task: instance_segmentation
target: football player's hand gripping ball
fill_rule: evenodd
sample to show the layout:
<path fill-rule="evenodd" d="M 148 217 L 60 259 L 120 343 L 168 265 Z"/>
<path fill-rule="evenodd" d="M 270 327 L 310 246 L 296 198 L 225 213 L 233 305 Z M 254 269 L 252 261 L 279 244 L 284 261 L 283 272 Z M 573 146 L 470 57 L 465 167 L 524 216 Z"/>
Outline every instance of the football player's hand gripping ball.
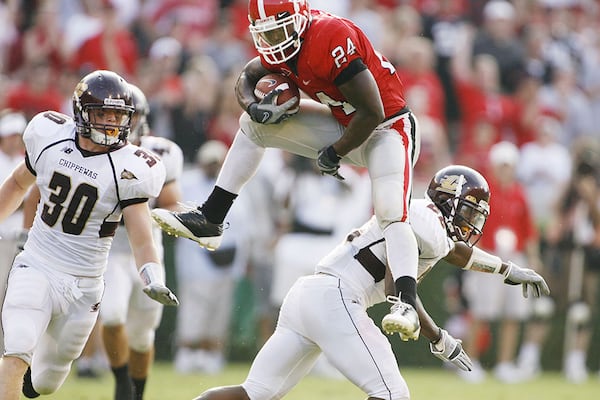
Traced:
<path fill-rule="evenodd" d="M 330 175 L 341 181 L 345 180 L 345 178 L 339 174 L 340 163 L 341 157 L 339 157 L 333 147 L 332 145 L 318 151 L 317 165 L 322 175 Z"/>
<path fill-rule="evenodd" d="M 430 350 L 433 355 L 446 362 L 450 362 L 462 370 L 467 371 L 471 371 L 473 366 L 471 360 L 462 347 L 462 340 L 453 338 L 445 329 L 440 329 L 440 338 L 435 342 L 430 342 Z"/>
<path fill-rule="evenodd" d="M 145 286 L 143 288 L 144 293 L 154 300 L 164 305 L 171 306 L 175 306 L 179 305 L 178 299 L 164 283 L 162 269 L 159 264 L 153 263 L 146 263 L 141 269 L 139 273 Z"/>
<path fill-rule="evenodd" d="M 509 267 L 505 273 L 505 278 L 504 283 L 514 285 L 522 284 L 523 291 L 523 295 L 526 299 L 528 296 L 528 288 L 530 287 L 534 297 L 540 297 L 542 294 L 546 296 L 550 294 L 550 290 L 543 277 L 530 268 L 523 268 L 511 262 L 508 261 Z"/>
<path fill-rule="evenodd" d="M 286 112 L 296 105 L 297 99 L 295 98 L 291 98 L 282 104 L 278 106 L 278 96 L 284 91 L 280 89 L 275 89 L 270 92 L 259 102 L 254 102 L 248 106 L 247 112 L 253 121 L 263 124 L 274 124 L 279 123 L 292 116 Z"/>

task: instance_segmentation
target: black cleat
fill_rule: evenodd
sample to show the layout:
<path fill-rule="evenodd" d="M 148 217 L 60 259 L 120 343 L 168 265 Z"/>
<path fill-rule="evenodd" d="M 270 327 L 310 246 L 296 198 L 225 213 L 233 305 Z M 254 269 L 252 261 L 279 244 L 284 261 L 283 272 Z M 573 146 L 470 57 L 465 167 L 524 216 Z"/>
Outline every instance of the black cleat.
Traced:
<path fill-rule="evenodd" d="M 187 238 L 196 241 L 199 245 L 212 251 L 217 249 L 221 243 L 223 232 L 223 224 L 215 224 L 208 221 L 200 210 L 196 209 L 180 212 L 169 211 L 169 210 L 157 208 L 152 210 L 151 214 L 153 218 L 158 224 L 163 231 L 170 235 Z"/>
<path fill-rule="evenodd" d="M 40 396 L 41 395 L 34 390 L 31 377 L 31 369 L 29 366 L 23 378 L 23 382 L 22 391 L 23 395 L 28 398 L 36 398 Z"/>

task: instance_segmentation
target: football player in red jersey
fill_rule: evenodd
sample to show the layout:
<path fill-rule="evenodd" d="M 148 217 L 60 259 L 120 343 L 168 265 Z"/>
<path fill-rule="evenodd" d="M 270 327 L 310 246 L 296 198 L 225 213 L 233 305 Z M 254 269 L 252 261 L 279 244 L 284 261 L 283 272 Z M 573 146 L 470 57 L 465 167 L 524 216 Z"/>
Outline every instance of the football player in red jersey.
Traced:
<path fill-rule="evenodd" d="M 247 111 L 240 117 L 240 127 L 212 193 L 201 207 L 183 212 L 175 212 L 159 209 L 153 210 L 153 217 L 166 232 L 191 239 L 210 249 L 218 248 L 221 240 L 223 222 L 233 202 L 246 182 L 253 176 L 267 147 L 275 147 L 316 160 L 321 173 L 344 179 L 338 172 L 341 161 L 367 168 L 372 182 L 372 197 L 377 220 L 384 233 L 389 261 L 399 301 L 392 306 L 392 310 L 382 321 L 383 329 L 389 333 L 398 332 L 403 340 L 418 338 L 420 328 L 415 306 L 416 302 L 417 242 L 408 222 L 408 206 L 410 199 L 413 171 L 420 147 L 416 120 L 402 97 L 403 86 L 394 66 L 375 50 L 363 32 L 352 21 L 317 10 L 310 10 L 306 0 L 249 0 L 250 31 L 259 56 L 249 61 L 240 74 L 236 87 L 237 102 Z M 278 91 L 272 92 L 259 102 L 253 93 L 256 82 L 263 76 L 272 72 L 283 74 L 292 79 L 311 99 L 302 100 L 298 114 L 290 116 L 288 110 L 295 103 L 293 99 L 277 104 Z"/>

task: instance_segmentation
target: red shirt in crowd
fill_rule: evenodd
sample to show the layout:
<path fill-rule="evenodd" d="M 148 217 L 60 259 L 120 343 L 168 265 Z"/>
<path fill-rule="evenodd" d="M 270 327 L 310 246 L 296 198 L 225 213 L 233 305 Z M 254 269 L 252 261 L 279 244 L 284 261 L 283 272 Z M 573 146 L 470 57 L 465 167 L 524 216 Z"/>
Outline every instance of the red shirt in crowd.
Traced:
<path fill-rule="evenodd" d="M 516 235 L 517 241 L 515 251 L 523 252 L 527 243 L 531 240 L 536 239 L 538 234 L 528 205 L 523 187 L 516 182 L 507 187 L 502 187 L 491 177 L 486 177 L 489 184 L 491 196 L 489 205 L 491 212 L 484 227 L 483 235 L 478 245 L 483 249 L 491 251 L 495 251 L 495 236 L 499 229 L 509 229 Z"/>
<path fill-rule="evenodd" d="M 106 54 L 104 44 L 105 36 L 104 31 L 85 41 L 77 51 L 73 55 L 70 62 L 72 68 L 79 70 L 91 71 L 99 69 L 118 70 L 119 73 L 127 75 L 134 75 L 136 72 L 136 67 L 138 59 L 138 49 L 134 38 L 130 32 L 123 30 L 115 32 L 110 40 L 113 47 L 114 45 L 121 64 L 121 68 L 115 68 L 111 59 L 112 55 Z"/>

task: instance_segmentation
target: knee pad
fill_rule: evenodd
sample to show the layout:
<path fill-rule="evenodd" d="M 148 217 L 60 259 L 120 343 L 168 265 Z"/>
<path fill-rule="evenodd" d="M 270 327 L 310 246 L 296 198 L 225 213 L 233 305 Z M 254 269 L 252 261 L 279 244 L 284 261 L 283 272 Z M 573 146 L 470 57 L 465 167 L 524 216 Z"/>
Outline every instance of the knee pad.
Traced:
<path fill-rule="evenodd" d="M 128 301 L 125 301 L 119 297 L 111 298 L 105 296 L 102 300 L 101 306 L 99 310 L 99 316 L 103 324 L 107 326 L 117 326 L 125 324 L 127 317 L 128 309 L 129 305 Z"/>
<path fill-rule="evenodd" d="M 126 313 L 114 312 L 107 311 L 109 312 L 100 312 L 100 319 L 103 325 L 111 327 L 117 326 L 125 324 L 126 320 Z"/>
<path fill-rule="evenodd" d="M 580 328 L 584 328 L 588 326 L 590 322 L 591 315 L 591 311 L 589 306 L 585 302 L 579 301 L 572 304 L 569 308 L 567 312 L 567 320 L 572 324 Z"/>
<path fill-rule="evenodd" d="M 141 334 L 134 334 L 128 335 L 129 343 L 129 347 L 133 350 L 139 353 L 145 353 L 149 351 L 153 348 L 155 335 L 155 330 L 149 330 L 151 331 L 146 331 Z"/>
<path fill-rule="evenodd" d="M 553 299 L 547 296 L 533 299 L 532 316 L 533 318 L 539 321 L 548 321 L 554 315 L 555 311 L 555 303 Z"/>
<path fill-rule="evenodd" d="M 32 370 L 32 383 L 35 390 L 41 395 L 48 395 L 56 392 L 63 384 L 69 374 L 72 362 L 67 362 L 69 363 L 58 365 L 53 365 L 49 368 L 37 373 Z"/>
<path fill-rule="evenodd" d="M 147 309 L 131 312 L 130 316 L 126 324 L 127 334 L 130 348 L 137 352 L 143 353 L 151 350 L 154 344 L 155 331 L 159 324 L 162 312 L 162 307 L 158 306 L 151 309 Z"/>
<path fill-rule="evenodd" d="M 266 385 L 262 385 L 255 381 L 249 381 L 247 380 L 241 385 L 246 392 L 249 398 L 253 400 L 266 400 L 271 399 L 280 398 L 281 396 L 271 388 Z"/>
<path fill-rule="evenodd" d="M 38 325 L 31 319 L 26 317 L 19 320 L 10 321 L 11 327 L 10 329 L 6 329 L 4 333 L 5 351 L 5 355 L 8 355 L 20 358 L 30 365 L 31 363 L 33 352 L 38 343 L 40 333 Z"/>

